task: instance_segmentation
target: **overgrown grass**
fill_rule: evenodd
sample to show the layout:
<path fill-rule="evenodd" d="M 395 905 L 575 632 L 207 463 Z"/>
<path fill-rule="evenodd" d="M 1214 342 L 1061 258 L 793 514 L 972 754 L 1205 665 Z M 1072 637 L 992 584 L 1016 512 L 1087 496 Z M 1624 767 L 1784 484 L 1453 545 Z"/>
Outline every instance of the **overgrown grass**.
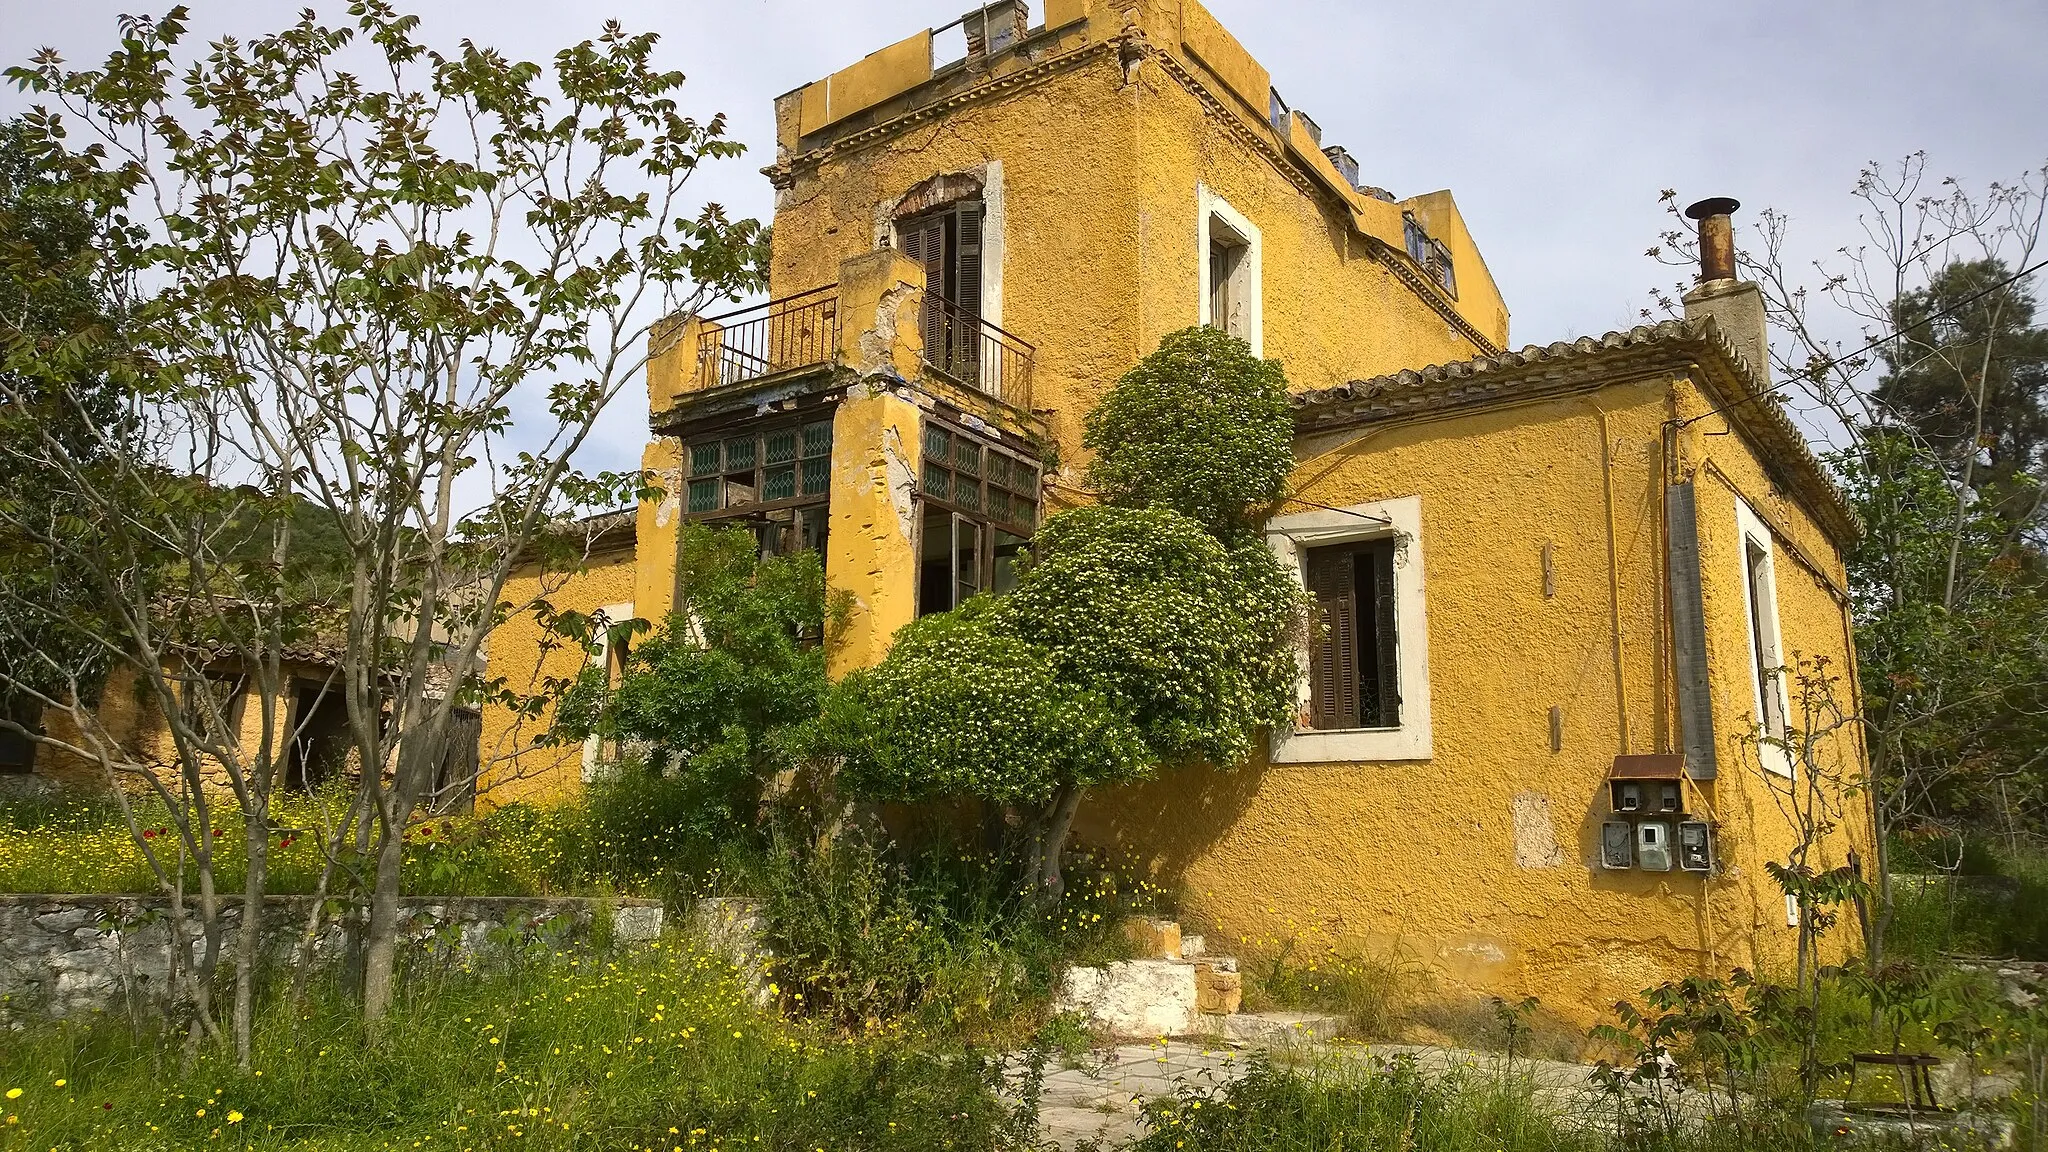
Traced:
<path fill-rule="evenodd" d="M 512 804 L 481 815 L 420 818 L 407 830 L 403 884 L 408 894 L 444 896 L 677 895 L 691 891 L 718 860 L 721 846 L 678 833 L 677 798 L 641 772 L 594 784 L 578 802 L 546 806 Z M 189 883 L 196 883 L 197 868 L 182 849 L 169 810 L 154 800 L 137 800 L 134 813 L 145 837 L 139 842 L 118 806 L 106 796 L 77 795 L 0 804 L 0 892 L 144 893 L 158 890 L 144 845 L 171 871 L 183 866 Z M 272 803 L 273 834 L 268 847 L 269 891 L 280 895 L 313 892 L 326 862 L 320 838 L 348 809 L 346 795 L 277 797 Z M 211 842 L 216 887 L 239 892 L 248 862 L 240 810 L 223 796 Z M 329 892 L 342 897 L 362 888 L 366 862 L 345 855 L 329 881 Z"/>
<path fill-rule="evenodd" d="M 42 1025 L 11 1033 L 0 1047 L 0 1147 L 72 1150 L 237 1147 L 261 1149 L 788 1149 L 987 1149 L 1006 1144 L 1020 1122 L 997 1098 L 994 1063 L 926 1039 L 916 1046 L 886 1038 L 846 1038 L 752 1009 L 726 963 L 675 939 L 611 954 L 512 953 L 479 970 L 416 974 L 381 1035 L 367 1041 L 355 1007 L 325 992 L 295 1016 L 284 1003 L 270 1002 L 256 1021 L 253 1068 L 245 1075 L 214 1045 L 187 1059 L 179 1034 L 114 1025 Z"/>
<path fill-rule="evenodd" d="M 1294 925 L 1287 936 L 1238 939 L 1244 995 L 1244 1010 L 1254 1012 L 1278 1009 L 1328 1012 L 1345 1017 L 1349 1034 L 1364 1038 L 1392 1038 L 1398 1036 L 1434 983 L 1431 973 L 1398 943 L 1374 952 L 1313 925 Z"/>
<path fill-rule="evenodd" d="M 1895 842 L 1892 849 L 1895 873 L 1916 873 L 1929 881 L 1894 881 L 1894 916 L 1886 938 L 1889 951 L 1927 961 L 1947 952 L 2048 961 L 2048 853 L 2035 846 L 2002 844 L 1975 838 L 1929 837 Z"/>
<path fill-rule="evenodd" d="M 1420 1152 L 1620 1152 L 1643 1147 L 1675 1152 L 1801 1152 L 1821 1146 L 1808 1128 L 1793 1116 L 1756 1117 L 1738 1129 L 1709 1124 L 1617 1135 L 1579 1115 L 1571 1124 L 1544 1108 L 1525 1079 L 1509 1076 L 1423 1074 L 1412 1061 L 1365 1059 L 1355 1055 L 1331 1057 L 1307 1066 L 1281 1067 L 1256 1056 L 1246 1074 L 1229 1084 L 1185 1084 L 1174 1096 L 1154 1101 L 1146 1110 L 1147 1135 L 1132 1147 L 1140 1152 L 1267 1152 L 1278 1149 L 1396 1149 Z"/>
<path fill-rule="evenodd" d="M 997 861 L 942 841 L 914 850 L 879 847 L 856 835 L 821 853 L 778 843 L 751 879 L 762 896 L 791 1007 L 854 1031 L 872 1031 L 886 1023 L 1019 1045 L 1044 1024 L 1057 982 L 1067 965 L 1121 958 L 1127 948 L 1119 926 L 1127 915 L 1157 907 L 1158 889 L 1102 867 L 1074 868 L 1066 898 L 1054 909 L 1039 908 L 1022 891 L 1014 871 Z"/>

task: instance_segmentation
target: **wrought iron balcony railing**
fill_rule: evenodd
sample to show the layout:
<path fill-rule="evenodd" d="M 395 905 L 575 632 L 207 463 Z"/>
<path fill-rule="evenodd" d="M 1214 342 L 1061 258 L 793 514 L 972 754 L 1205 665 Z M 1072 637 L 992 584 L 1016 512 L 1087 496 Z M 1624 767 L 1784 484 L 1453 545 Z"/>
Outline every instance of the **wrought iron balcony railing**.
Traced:
<path fill-rule="evenodd" d="M 840 341 L 837 285 L 828 285 L 705 319 L 699 339 L 694 385 L 700 389 L 729 385 L 832 361 Z"/>
<path fill-rule="evenodd" d="M 967 386 L 1019 409 L 1030 410 L 1035 347 L 935 292 L 926 291 L 923 314 L 923 356 L 927 365 Z"/>

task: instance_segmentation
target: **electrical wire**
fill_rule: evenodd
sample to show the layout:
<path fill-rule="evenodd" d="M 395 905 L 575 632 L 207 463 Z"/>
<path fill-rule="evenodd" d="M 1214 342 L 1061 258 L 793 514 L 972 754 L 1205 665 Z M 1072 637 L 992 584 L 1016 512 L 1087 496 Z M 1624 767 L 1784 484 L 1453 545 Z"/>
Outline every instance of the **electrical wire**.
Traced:
<path fill-rule="evenodd" d="M 1908 332 L 1942 318 L 1977 300 L 1996 292 L 2048 266 L 2048 259 L 2044 259 L 1970 295 L 1941 310 L 1885 336 L 1873 340 L 1851 352 L 1808 366 L 1803 374 L 1809 375 L 1842 363 L 1900 337 Z M 1681 421 L 1672 422 L 1674 427 L 1683 428 L 1693 423 L 1768 396 L 1790 385 L 1796 377 L 1765 388 L 1751 395 Z"/>

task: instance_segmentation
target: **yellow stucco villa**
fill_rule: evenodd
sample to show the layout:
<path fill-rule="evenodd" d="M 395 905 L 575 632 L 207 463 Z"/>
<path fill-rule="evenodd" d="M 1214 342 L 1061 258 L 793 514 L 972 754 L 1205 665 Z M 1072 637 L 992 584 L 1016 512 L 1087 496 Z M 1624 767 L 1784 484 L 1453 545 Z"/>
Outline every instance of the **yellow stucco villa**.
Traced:
<path fill-rule="evenodd" d="M 778 98 L 771 301 L 724 317 L 677 316 L 656 332 L 645 461 L 666 497 L 587 526 L 589 565 L 573 573 L 528 572 L 507 597 L 520 602 L 547 581 L 556 606 L 657 620 L 672 602 L 677 527 L 690 519 L 749 524 L 767 551 L 815 548 L 854 610 L 828 654 L 834 673 L 875 662 L 904 623 L 1004 582 L 1041 517 L 1081 501 L 1082 419 L 1104 389 L 1175 329 L 1212 323 L 1282 363 L 1298 398 L 1296 499 L 1268 527 L 1272 546 L 1301 573 L 1330 626 L 1303 654 L 1300 717 L 1257 762 L 1230 772 L 1188 771 L 1090 797 L 1074 833 L 1180 886 L 1183 916 L 1223 939 L 1284 937 L 1305 924 L 1365 947 L 1398 950 L 1451 983 L 1585 1013 L 1664 978 L 1746 964 L 1784 970 L 1798 935 L 1764 864 L 1785 859 L 1794 831 L 1781 806 L 1803 770 L 1756 739 L 1799 724 L 1797 688 L 1779 667 L 1824 658 L 1845 704 L 1856 692 L 1842 553 L 1857 525 L 1800 434 L 1768 397 L 1762 309 L 1727 257 L 1727 201 L 1698 205 L 1708 261 L 1684 319 L 1570 343 L 1508 351 L 1508 311 L 1449 191 L 1398 199 L 1373 186 L 1196 0 L 1047 0 L 1035 27 L 1024 3 L 1002 0 Z M 527 749 L 514 716 L 484 715 L 485 804 L 571 792 L 596 763 L 596 749 Z M 492 675 L 573 674 L 586 653 L 541 649 L 531 620 L 513 620 L 491 639 Z M 1838 820 L 1812 863 L 1832 867 L 1869 848 L 1861 801 L 1835 792 Z M 1853 778 L 1865 757 L 1847 728 L 1827 747 L 1828 769 Z M 965 59 L 935 62 L 934 35 L 960 35 Z"/>

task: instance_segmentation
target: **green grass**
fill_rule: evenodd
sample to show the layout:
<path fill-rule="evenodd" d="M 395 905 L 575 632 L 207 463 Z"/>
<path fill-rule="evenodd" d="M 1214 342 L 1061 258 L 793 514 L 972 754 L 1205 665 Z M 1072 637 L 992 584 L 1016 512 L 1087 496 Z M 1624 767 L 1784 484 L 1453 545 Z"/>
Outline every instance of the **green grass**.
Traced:
<path fill-rule="evenodd" d="M 2001 844 L 1978 838 L 1930 837 L 1895 841 L 1891 850 L 1896 871 L 1937 876 L 1954 869 L 1957 881 L 1894 886 L 1894 915 L 1886 937 L 1889 952 L 1929 961 L 1945 953 L 2048 960 L 2048 852 L 2036 846 Z"/>
<path fill-rule="evenodd" d="M 931 1039 L 845 1038 L 750 1008 L 726 964 L 672 939 L 612 954 L 514 953 L 477 972 L 415 973 L 384 1034 L 368 1041 L 352 1005 L 328 993 L 317 996 L 299 1016 L 272 1000 L 257 1020 L 253 1069 L 246 1075 L 212 1045 L 187 1062 L 174 1031 L 132 1031 L 114 1023 L 38 1026 L 11 1034 L 0 1048 L 1 1149 L 145 1149 L 229 1147 L 274 1150 L 497 1149 L 872 1149 L 880 1152 L 994 1148 L 1013 1118 L 992 1092 L 992 1064 Z"/>
<path fill-rule="evenodd" d="M 1368 1060 L 1355 1056 L 1330 1058 L 1302 1067 L 1283 1067 L 1257 1057 L 1244 1077 L 1226 1085 L 1187 1084 L 1175 1096 L 1155 1101 L 1146 1111 L 1147 1135 L 1133 1146 L 1138 1152 L 1270 1152 L 1274 1150 L 1397 1150 L 1420 1152 L 1628 1152 L 1637 1148 L 1679 1152 L 1803 1152 L 1820 1146 L 1803 1123 L 1781 1114 L 1754 1118 L 1740 1128 L 1707 1126 L 1691 1130 L 1633 1130 L 1619 1137 L 1600 1127 L 1566 1125 L 1538 1104 L 1525 1081 L 1511 1077 L 1422 1075 L 1411 1062 Z"/>
<path fill-rule="evenodd" d="M 515 803 L 484 815 L 421 819 L 407 831 L 403 883 L 407 894 L 445 896 L 667 895 L 703 872 L 703 849 L 661 836 L 639 797 L 597 793 L 587 802 L 541 807 Z M 159 889 L 145 846 L 172 875 L 182 864 L 189 888 L 197 883 L 197 868 L 183 851 L 169 811 L 155 800 L 136 802 L 137 824 L 146 834 L 140 843 L 118 807 L 104 796 L 0 804 L 0 892 L 73 893 L 148 893 Z M 289 797 L 272 801 L 273 834 L 267 847 L 268 892 L 299 895 L 314 891 L 325 863 L 321 834 L 346 807 L 346 797 Z M 211 817 L 219 834 L 210 837 L 216 888 L 239 893 L 248 863 L 240 810 L 227 798 Z M 367 862 L 352 859 L 330 879 L 329 892 L 342 897 L 356 891 Z"/>

